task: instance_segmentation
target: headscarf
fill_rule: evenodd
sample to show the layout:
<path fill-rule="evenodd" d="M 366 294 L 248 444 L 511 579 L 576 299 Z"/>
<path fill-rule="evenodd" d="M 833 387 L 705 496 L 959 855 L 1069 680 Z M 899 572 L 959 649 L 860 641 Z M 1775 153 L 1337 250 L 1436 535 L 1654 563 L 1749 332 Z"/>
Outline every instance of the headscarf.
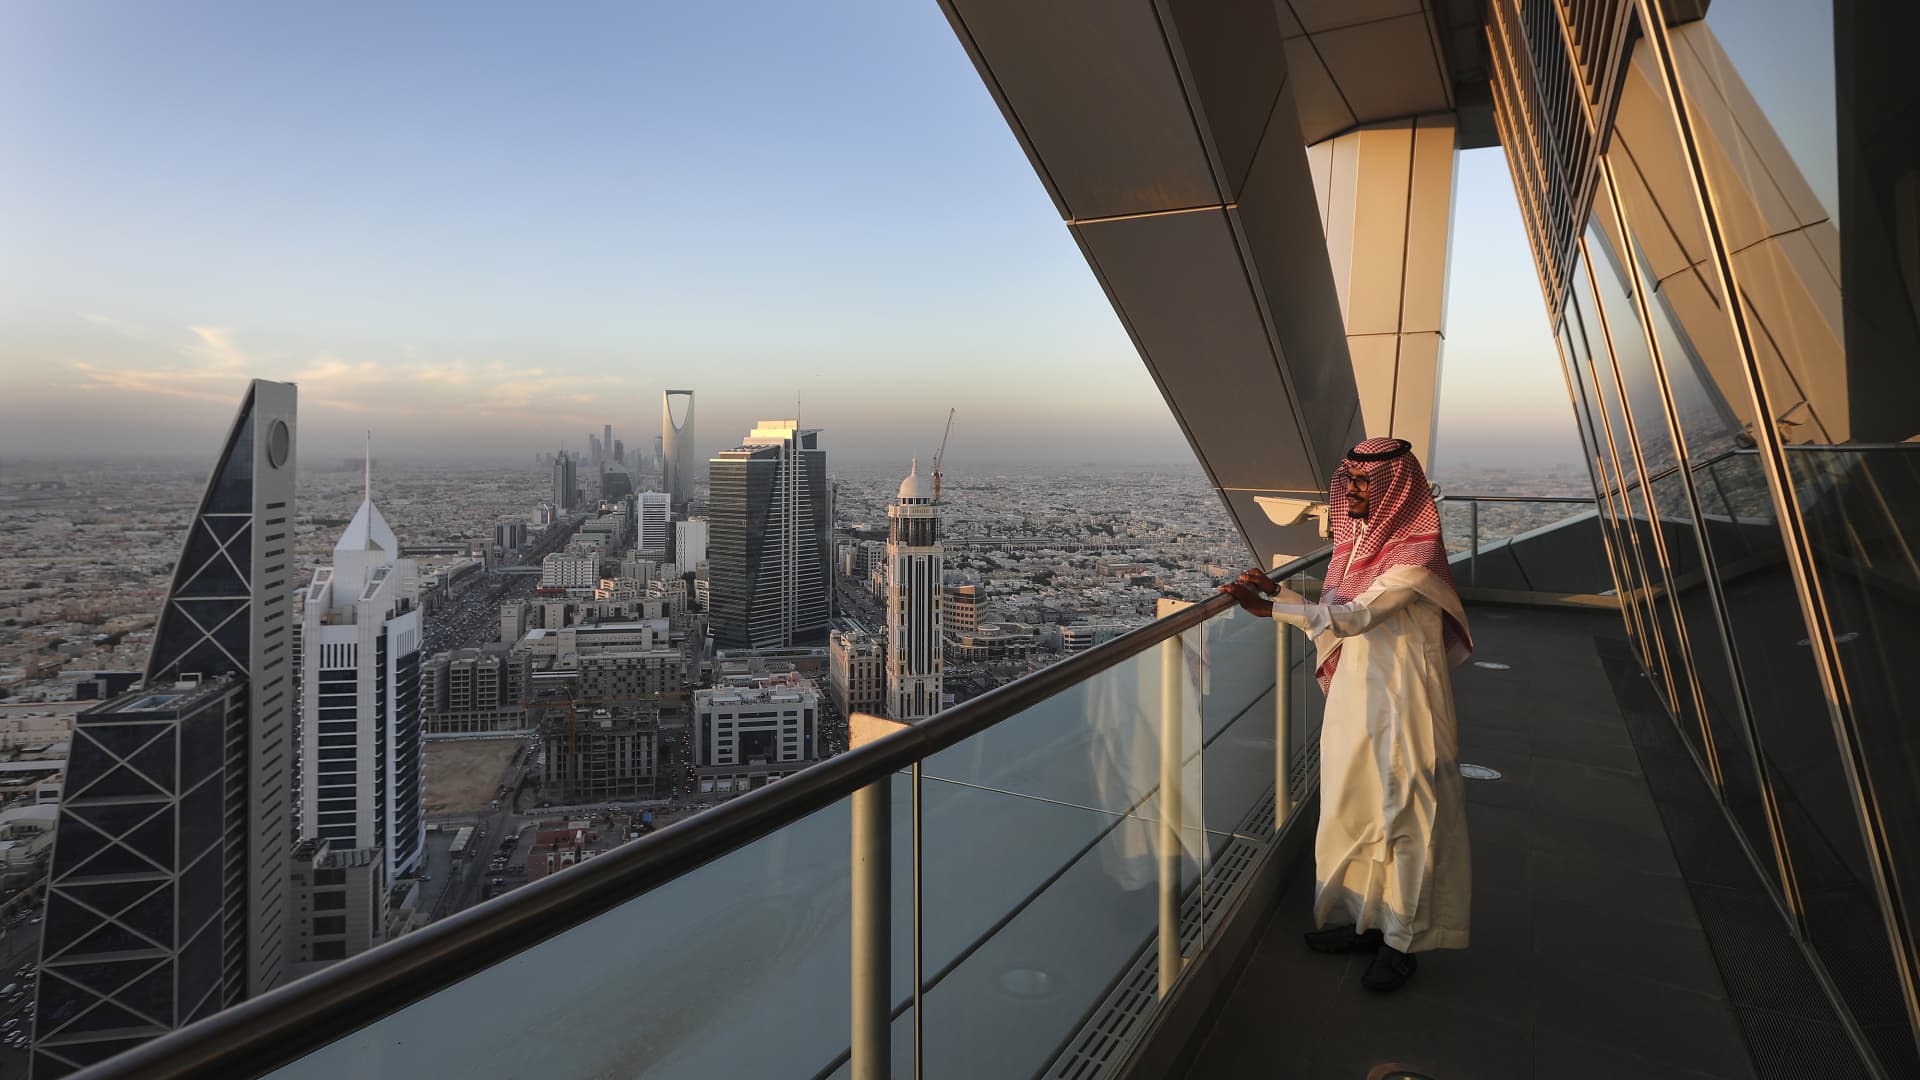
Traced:
<path fill-rule="evenodd" d="M 1415 566 L 1429 571 L 1443 588 L 1438 598 L 1445 613 L 1443 621 L 1447 651 L 1457 666 L 1472 648 L 1441 534 L 1441 520 L 1426 476 L 1408 441 L 1394 438 L 1374 438 L 1355 445 L 1335 471 L 1329 485 L 1330 524 L 1335 545 L 1322 593 L 1324 604 L 1349 603 L 1366 591 L 1380 575 L 1395 566 Z M 1371 481 L 1368 515 L 1364 522 L 1351 518 L 1347 509 L 1347 481 L 1355 474 L 1365 474 Z M 1315 674 L 1324 692 L 1329 688 L 1341 651 L 1336 640 L 1319 664 Z"/>

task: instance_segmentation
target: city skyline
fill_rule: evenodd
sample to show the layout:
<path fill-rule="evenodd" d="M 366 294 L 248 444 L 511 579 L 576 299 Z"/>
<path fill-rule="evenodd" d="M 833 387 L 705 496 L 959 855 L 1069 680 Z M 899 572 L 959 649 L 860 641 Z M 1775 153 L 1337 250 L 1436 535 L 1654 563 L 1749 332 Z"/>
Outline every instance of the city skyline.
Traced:
<path fill-rule="evenodd" d="M 0 263 L 0 376 L 16 389 L 0 407 L 0 452 L 190 451 L 252 375 L 300 384 L 313 460 L 349 453 L 370 424 L 392 453 L 428 457 L 551 451 L 554 431 L 657 434 L 652 404 L 668 385 L 699 389 L 702 432 L 738 431 L 796 399 L 805 424 L 832 431 L 842 460 L 884 462 L 929 452 L 940 408 L 959 407 L 954 460 L 1182 462 L 1192 456 L 1125 331 L 933 5 L 798 14 L 772 6 L 737 24 L 686 13 L 583 12 L 537 20 L 482 14 L 453 32 L 426 15 L 317 17 L 48 9 L 20 16 L 3 52 L 11 91 L 0 105 L 0 140 L 31 166 L 0 177 L 0 195 L 37 211 L 15 224 Z M 1493 149 L 1461 156 L 1455 234 L 1512 241 L 1457 246 L 1457 277 L 1488 286 L 1453 295 L 1437 457 L 1578 460 L 1503 158 Z M 348 94 L 290 98 L 281 72 L 316 74 L 345 56 L 367 83 Z M 925 418 L 899 412 L 901 360 L 913 360 L 915 394 L 937 403 Z M 199 164 L 216 153 L 241 165 L 232 177 L 209 177 Z M 1533 418 L 1490 439 L 1479 433 L 1502 414 Z M 918 193 L 876 210 L 874 183 Z M 797 33 L 831 54 L 802 59 L 785 46 Z M 538 79 L 498 78 L 538 53 Z M 424 89 L 435 81 L 461 89 L 457 101 Z"/>

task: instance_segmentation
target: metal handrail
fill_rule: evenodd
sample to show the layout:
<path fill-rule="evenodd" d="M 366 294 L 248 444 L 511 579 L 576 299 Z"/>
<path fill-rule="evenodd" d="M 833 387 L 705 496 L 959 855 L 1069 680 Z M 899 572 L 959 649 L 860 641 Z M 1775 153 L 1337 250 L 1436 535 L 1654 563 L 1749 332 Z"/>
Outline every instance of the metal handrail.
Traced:
<path fill-rule="evenodd" d="M 1220 593 L 1107 642 L 770 785 L 718 805 L 693 821 L 663 829 L 244 1002 L 73 1074 L 72 1080 L 186 1080 L 191 1077 L 254 1077 L 304 1055 L 644 894 L 987 729 L 1213 618 L 1236 604 L 1232 597 Z M 1270 571 L 1276 579 L 1299 574 L 1327 556 L 1326 548 Z"/>
<path fill-rule="evenodd" d="M 1579 504 L 1592 505 L 1596 501 L 1590 496 L 1540 496 L 1506 495 L 1444 494 L 1437 498 L 1435 502 L 1457 501 L 1461 502 L 1514 503 Z"/>

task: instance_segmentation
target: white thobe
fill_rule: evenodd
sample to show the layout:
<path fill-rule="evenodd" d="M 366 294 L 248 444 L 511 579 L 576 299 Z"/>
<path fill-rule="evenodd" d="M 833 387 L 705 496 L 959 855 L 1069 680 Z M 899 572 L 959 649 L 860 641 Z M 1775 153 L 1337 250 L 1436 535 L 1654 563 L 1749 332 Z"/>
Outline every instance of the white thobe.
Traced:
<path fill-rule="evenodd" d="M 1450 656 L 1444 633 L 1445 614 L 1466 623 L 1456 595 L 1427 569 L 1402 565 L 1386 569 L 1365 592 L 1346 604 L 1274 603 L 1274 618 L 1305 630 L 1318 646 L 1321 661 L 1336 643 L 1342 649 L 1326 698 L 1321 736 L 1321 810 L 1316 842 L 1315 925 L 1351 923 L 1359 930 L 1380 929 L 1388 945 L 1405 952 L 1467 947 L 1470 903 L 1469 847 L 1449 670 L 1466 656 L 1463 647 Z"/>

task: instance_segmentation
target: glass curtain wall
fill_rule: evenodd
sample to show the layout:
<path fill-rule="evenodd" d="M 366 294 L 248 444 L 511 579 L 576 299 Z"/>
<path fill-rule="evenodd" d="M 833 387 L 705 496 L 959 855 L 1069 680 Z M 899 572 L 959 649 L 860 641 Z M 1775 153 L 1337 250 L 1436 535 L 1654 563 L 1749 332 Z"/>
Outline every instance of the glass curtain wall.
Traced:
<path fill-rule="evenodd" d="M 1628 626 L 1648 671 L 1775 896 L 1887 1075 L 1919 1075 L 1916 928 L 1920 921 L 1920 641 L 1920 136 L 1920 107 L 1905 54 L 1920 33 L 1920 7 L 1847 0 L 1749 0 L 1676 5 L 1667 0 L 1495 0 L 1489 25 L 1501 122 L 1534 241 Z M 1579 77 L 1565 78 L 1556 50 L 1567 50 Z"/>

